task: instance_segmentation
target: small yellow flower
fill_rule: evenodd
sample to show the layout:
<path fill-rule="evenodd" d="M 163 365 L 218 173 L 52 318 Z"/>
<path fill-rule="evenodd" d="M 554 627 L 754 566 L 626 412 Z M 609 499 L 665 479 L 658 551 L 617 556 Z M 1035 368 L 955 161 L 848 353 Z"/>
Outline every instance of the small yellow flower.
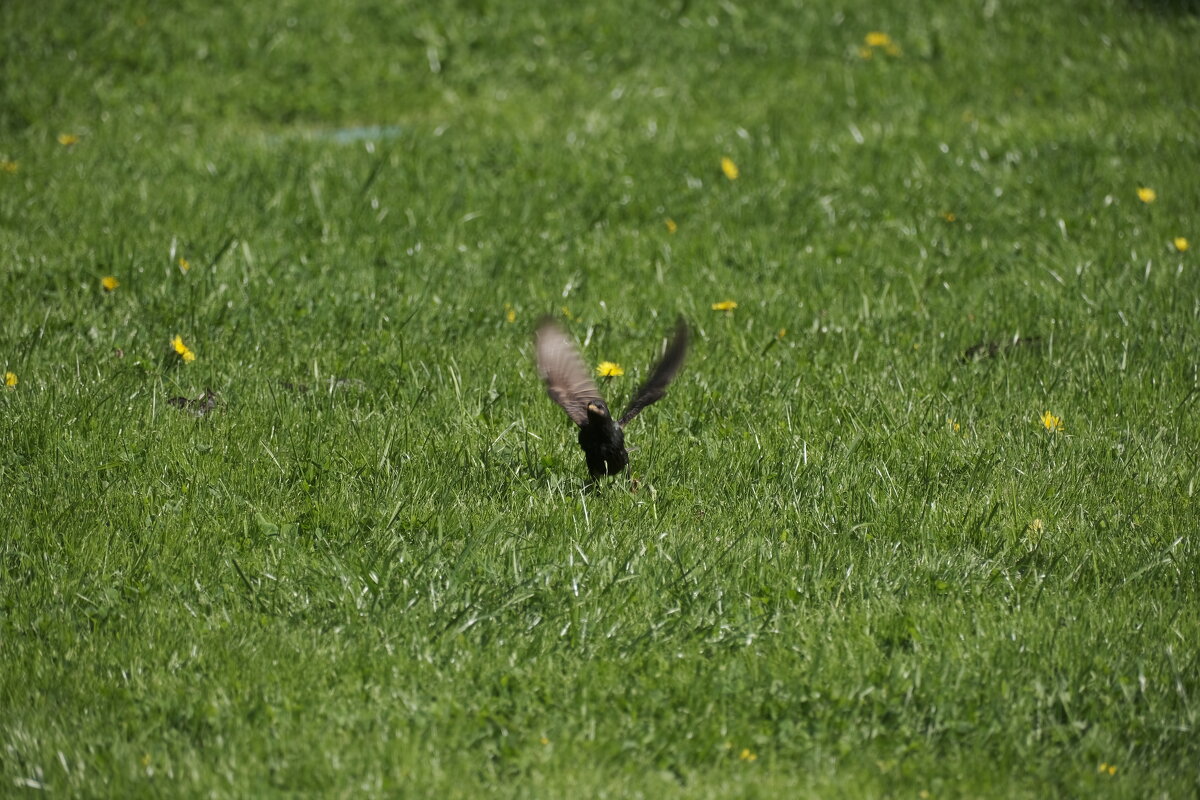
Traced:
<path fill-rule="evenodd" d="M 1180 236 L 1173 239 L 1173 245 L 1178 252 L 1186 252 L 1190 246 L 1188 240 L 1184 237 Z"/>
<path fill-rule="evenodd" d="M 677 232 L 678 226 L 676 222 L 670 218 L 665 219 L 665 225 L 668 231 L 668 233 L 673 234 Z"/>
<path fill-rule="evenodd" d="M 57 138 L 57 141 L 64 146 L 71 146 L 77 144 L 80 138 L 78 135 L 66 133 L 60 133 Z"/>
<path fill-rule="evenodd" d="M 1157 195 L 1154 189 L 1146 187 L 1139 187 L 1137 190 L 1137 197 L 1144 203 L 1149 204 L 1155 202 Z"/>
<path fill-rule="evenodd" d="M 1103 762 L 1098 767 L 1098 772 L 1102 774 L 1114 775 L 1117 770 L 1117 766 Z"/>
<path fill-rule="evenodd" d="M 507 322 L 511 323 L 515 322 L 516 318 L 516 312 L 512 305 L 508 303 L 505 303 L 505 317 Z"/>
<path fill-rule="evenodd" d="M 542 736 L 539 740 L 541 744 L 545 746 L 550 744 L 550 740 L 546 736 Z"/>
<path fill-rule="evenodd" d="M 952 431 L 956 433 L 960 431 L 961 426 L 957 421 L 953 419 L 948 417 L 946 421 L 948 426 Z"/>
<path fill-rule="evenodd" d="M 101 285 L 104 290 L 110 292 L 114 290 L 120 286 L 120 283 L 116 277 L 109 275 L 111 276 L 106 276 L 101 279 Z"/>
<path fill-rule="evenodd" d="M 787 332 L 787 328 L 781 328 L 777 331 L 776 338 L 781 340 L 786 336 Z"/>
<path fill-rule="evenodd" d="M 602 377 L 610 378 L 624 375 L 624 370 L 619 364 L 608 361 L 602 361 L 597 368 L 597 374 Z"/>
<path fill-rule="evenodd" d="M 887 33 L 875 31 L 867 34 L 864 41 L 868 47 L 887 47 L 895 44 Z"/>
<path fill-rule="evenodd" d="M 11 173 L 15 173 L 18 171 L 19 167 L 18 163 L 13 161 L 0 161 L 0 171 Z"/>
<path fill-rule="evenodd" d="M 724 301 L 713 303 L 711 309 L 717 311 L 725 311 L 727 312 L 737 308 L 738 305 L 736 301 L 730 300 L 724 300 Z"/>
<path fill-rule="evenodd" d="M 947 222 L 952 223 L 956 221 L 957 217 L 953 212 L 947 211 L 942 213 L 942 218 Z"/>
<path fill-rule="evenodd" d="M 721 159 L 721 169 L 727 179 L 731 180 L 736 180 L 739 178 L 740 172 L 738 167 L 732 159 L 726 156 Z"/>
<path fill-rule="evenodd" d="M 757 755 L 747 748 L 744 748 L 741 752 L 739 756 L 740 760 L 747 761 L 754 761 L 757 759 Z"/>
<path fill-rule="evenodd" d="M 195 353 L 185 344 L 180 336 L 176 335 L 172 340 L 171 344 L 174 352 L 180 356 L 185 363 L 189 363 L 195 360 Z"/>
<path fill-rule="evenodd" d="M 17 375 L 10 371 L 6 371 L 4 377 L 4 385 L 7 387 L 15 387 L 19 381 Z"/>
<path fill-rule="evenodd" d="M 1063 432 L 1064 428 L 1061 418 L 1052 414 L 1050 411 L 1045 411 L 1041 417 L 1041 421 L 1046 430 L 1050 432 L 1057 433 Z"/>
<path fill-rule="evenodd" d="M 567 306 L 561 306 L 560 309 L 564 317 L 569 321 L 574 321 L 578 319 L 575 315 L 574 316 Z"/>
<path fill-rule="evenodd" d="M 185 257 L 180 257 L 178 260 L 178 265 L 181 271 L 186 274 L 190 269 L 190 264 Z"/>

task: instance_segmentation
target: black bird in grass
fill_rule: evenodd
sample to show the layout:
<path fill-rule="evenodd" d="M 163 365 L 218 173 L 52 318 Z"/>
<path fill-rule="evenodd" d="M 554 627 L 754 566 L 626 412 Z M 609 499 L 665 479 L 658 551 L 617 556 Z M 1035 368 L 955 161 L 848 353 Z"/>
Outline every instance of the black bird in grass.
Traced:
<path fill-rule="evenodd" d="M 549 396 L 564 409 L 573 422 L 579 427 L 579 444 L 585 453 L 589 472 L 592 477 L 617 474 L 628 465 L 629 456 L 625 446 L 623 428 L 642 410 L 665 396 L 667 387 L 682 366 L 687 350 L 689 335 L 687 326 L 682 317 L 678 320 L 673 338 L 648 378 L 635 394 L 619 420 L 614 420 L 589 371 L 570 337 L 560 324 L 551 318 L 544 318 L 539 324 L 535 336 L 536 355 L 539 374 L 545 382 Z"/>

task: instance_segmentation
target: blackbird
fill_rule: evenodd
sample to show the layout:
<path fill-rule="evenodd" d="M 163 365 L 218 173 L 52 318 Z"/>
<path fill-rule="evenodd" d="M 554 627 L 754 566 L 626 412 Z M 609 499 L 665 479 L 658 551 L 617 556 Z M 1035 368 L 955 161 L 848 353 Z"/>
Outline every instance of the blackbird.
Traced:
<path fill-rule="evenodd" d="M 561 407 L 579 428 L 578 441 L 585 454 L 589 472 L 593 478 L 618 473 L 628 465 L 629 457 L 624 441 L 623 428 L 642 410 L 665 396 L 667 387 L 682 366 L 688 346 L 689 330 L 682 317 L 678 320 L 674 335 L 663 356 L 653 368 L 648 378 L 635 394 L 619 420 L 614 420 L 589 371 L 570 337 L 558 322 L 547 317 L 540 322 L 535 335 L 535 348 L 539 374 L 545 382 L 549 396 Z"/>

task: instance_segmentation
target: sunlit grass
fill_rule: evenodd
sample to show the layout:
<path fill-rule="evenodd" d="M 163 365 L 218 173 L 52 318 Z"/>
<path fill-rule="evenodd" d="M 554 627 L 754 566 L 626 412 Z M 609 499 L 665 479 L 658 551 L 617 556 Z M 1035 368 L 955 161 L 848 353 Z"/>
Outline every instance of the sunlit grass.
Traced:
<path fill-rule="evenodd" d="M 292 2 L 279 6 L 0 5 L 0 44 L 10 56 L 0 91 L 0 463 L 0 786 L 86 795 L 772 796 L 1184 796 L 1196 790 L 1198 372 L 1196 235 L 1200 24 L 1174 4 L 784 5 L 457 7 Z M 616 408 L 638 387 L 678 313 L 692 326 L 694 347 L 669 396 L 629 425 L 632 471 L 591 491 L 572 425 L 544 394 L 531 357 L 531 329 L 545 313 L 564 320 Z"/>

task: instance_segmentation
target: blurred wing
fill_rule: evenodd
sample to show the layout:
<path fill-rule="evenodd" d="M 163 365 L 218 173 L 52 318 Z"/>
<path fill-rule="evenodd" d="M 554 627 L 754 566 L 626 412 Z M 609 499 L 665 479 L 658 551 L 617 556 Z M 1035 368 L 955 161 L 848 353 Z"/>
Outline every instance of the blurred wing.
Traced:
<path fill-rule="evenodd" d="M 663 356 L 654 367 L 648 379 L 638 390 L 618 423 L 623 427 L 643 409 L 664 397 L 668 386 L 682 366 L 688 348 L 689 332 L 686 324 L 682 317 L 678 320 L 674 336 Z"/>
<path fill-rule="evenodd" d="M 588 370 L 570 337 L 557 322 L 547 318 L 540 323 L 535 335 L 536 356 L 539 374 L 546 384 L 548 395 L 567 412 L 568 416 L 581 427 L 588 421 L 587 405 L 594 402 L 605 408 L 604 402 Z"/>

